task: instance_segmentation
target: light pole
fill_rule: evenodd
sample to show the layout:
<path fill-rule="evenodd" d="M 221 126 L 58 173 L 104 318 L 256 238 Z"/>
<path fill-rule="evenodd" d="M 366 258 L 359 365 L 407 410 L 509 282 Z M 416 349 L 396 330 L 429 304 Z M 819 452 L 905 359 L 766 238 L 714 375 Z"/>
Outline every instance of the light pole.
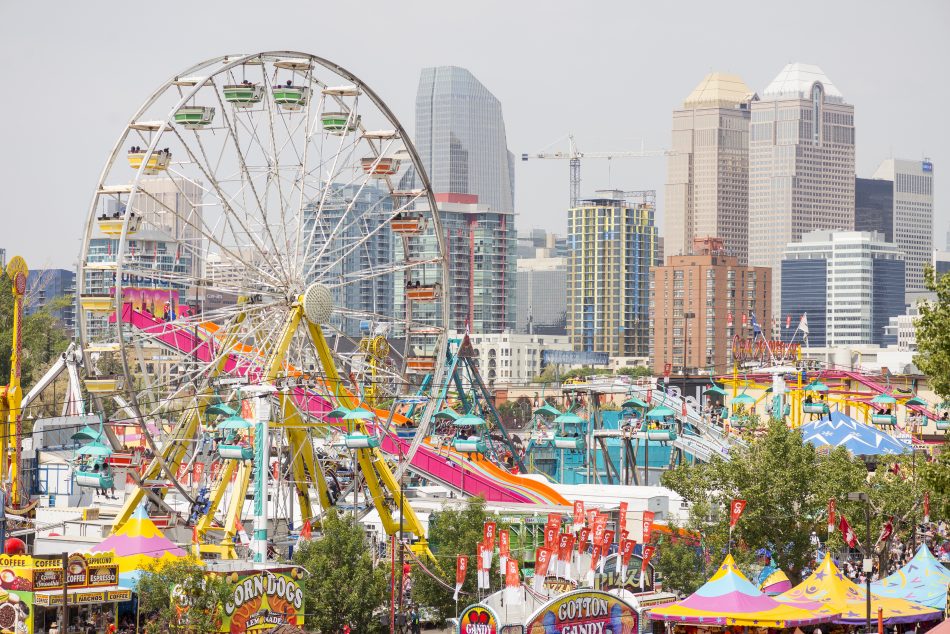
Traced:
<path fill-rule="evenodd" d="M 847 499 L 851 501 L 865 502 L 866 535 L 866 539 L 864 551 L 863 570 L 865 574 L 866 596 L 866 634 L 871 634 L 871 573 L 873 569 L 871 554 L 870 506 L 869 498 L 867 494 L 862 492 L 853 492 L 848 494 Z"/>

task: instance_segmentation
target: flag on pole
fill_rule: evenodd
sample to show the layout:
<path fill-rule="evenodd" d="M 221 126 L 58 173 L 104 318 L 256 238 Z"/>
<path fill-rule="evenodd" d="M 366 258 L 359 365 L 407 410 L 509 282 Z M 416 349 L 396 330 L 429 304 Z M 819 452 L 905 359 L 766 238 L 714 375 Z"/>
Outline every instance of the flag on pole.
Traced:
<path fill-rule="evenodd" d="M 571 569 L 573 561 L 573 554 L 574 536 L 567 533 L 560 534 L 558 554 L 558 568 L 556 574 L 570 580 L 571 576 Z"/>
<path fill-rule="evenodd" d="M 544 530 L 544 547 L 547 548 L 552 549 L 557 545 L 558 534 L 553 525 L 547 524 Z"/>
<path fill-rule="evenodd" d="M 643 546 L 642 555 L 642 561 L 640 577 L 640 587 L 643 591 L 645 587 L 645 580 L 650 560 L 651 560 L 655 552 L 655 546 L 648 544 Z"/>
<path fill-rule="evenodd" d="M 598 515 L 598 511 L 595 509 L 589 509 L 587 512 L 587 527 L 593 528 L 594 522 Z"/>
<path fill-rule="evenodd" d="M 582 500 L 576 500 L 573 504 L 573 530 L 578 531 L 583 527 L 585 518 L 584 503 Z"/>
<path fill-rule="evenodd" d="M 750 311 L 749 315 L 750 317 L 750 321 L 753 332 L 754 337 L 762 334 L 762 330 L 756 319 L 755 313 Z"/>
<path fill-rule="evenodd" d="M 925 492 L 923 500 L 923 523 L 930 523 L 930 499 L 929 492 Z"/>
<path fill-rule="evenodd" d="M 584 526 L 579 532 L 577 540 L 578 550 L 578 554 L 582 554 L 586 552 L 587 547 L 587 543 L 590 535 L 590 528 Z"/>
<path fill-rule="evenodd" d="M 533 584 L 534 590 L 540 593 L 543 589 L 544 582 L 548 572 L 552 557 L 551 551 L 542 547 L 536 548 L 535 571 Z"/>
<path fill-rule="evenodd" d="M 503 529 L 498 531 L 499 544 L 500 564 L 501 569 L 504 570 L 508 559 L 510 555 L 510 535 L 508 529 Z"/>
<path fill-rule="evenodd" d="M 192 535 L 192 543 L 196 545 L 200 544 L 200 538 L 198 529 L 197 525 L 193 528 Z"/>
<path fill-rule="evenodd" d="M 681 403 L 681 415 L 684 420 L 687 416 L 687 404 L 685 399 L 683 399 Z"/>
<path fill-rule="evenodd" d="M 834 498 L 830 498 L 828 502 L 828 531 L 829 535 L 833 533 L 836 524 L 835 520 L 836 508 L 836 503 Z"/>
<path fill-rule="evenodd" d="M 486 549 L 484 543 L 479 544 L 478 553 L 479 551 L 477 574 L 477 585 L 478 589 L 488 589 L 490 586 L 489 574 L 491 565 L 491 550 Z"/>
<path fill-rule="evenodd" d="M 492 550 L 494 549 L 496 528 L 497 527 L 495 522 L 487 522 L 484 524 L 483 535 L 484 543 L 486 547 Z"/>
<path fill-rule="evenodd" d="M 620 548 L 620 559 L 621 563 L 620 570 L 620 577 L 619 582 L 621 586 L 625 583 L 630 559 L 636 546 L 636 541 L 625 539 L 621 541 Z"/>
<path fill-rule="evenodd" d="M 468 557 L 461 554 L 457 556 L 456 579 L 455 589 L 453 599 L 454 601 L 458 601 L 460 592 L 465 580 L 468 564 Z"/>
<path fill-rule="evenodd" d="M 878 539 L 875 545 L 879 544 L 887 540 L 893 533 L 893 516 L 892 518 L 887 519 L 883 525 Z"/>
<path fill-rule="evenodd" d="M 627 518 L 628 502 L 620 502 L 619 506 L 618 515 L 618 525 L 617 527 L 621 534 L 626 530 Z"/>
<path fill-rule="evenodd" d="M 737 523 L 746 505 L 746 500 L 740 500 L 733 500 L 731 503 L 730 524 L 730 528 L 733 528 Z"/>
<path fill-rule="evenodd" d="M 644 510 L 642 518 L 642 539 L 644 544 L 649 543 L 654 519 L 654 512 Z"/>
<path fill-rule="evenodd" d="M 547 523 L 555 527 L 555 531 L 559 533 L 562 523 L 562 517 L 560 513 L 549 513 Z"/>
<path fill-rule="evenodd" d="M 505 591 L 504 595 L 506 603 L 512 605 L 520 604 L 522 598 L 520 590 L 520 583 L 519 568 L 517 560 L 509 559 L 506 566 L 505 583 Z"/>
<path fill-rule="evenodd" d="M 798 327 L 799 330 L 803 333 L 803 337 L 807 340 L 809 333 L 809 328 L 807 320 L 807 312 L 802 314 Z"/>
<path fill-rule="evenodd" d="M 858 540 L 852 528 L 846 519 L 844 515 L 841 515 L 839 522 L 839 530 L 841 531 L 844 541 L 852 548 L 856 547 Z"/>

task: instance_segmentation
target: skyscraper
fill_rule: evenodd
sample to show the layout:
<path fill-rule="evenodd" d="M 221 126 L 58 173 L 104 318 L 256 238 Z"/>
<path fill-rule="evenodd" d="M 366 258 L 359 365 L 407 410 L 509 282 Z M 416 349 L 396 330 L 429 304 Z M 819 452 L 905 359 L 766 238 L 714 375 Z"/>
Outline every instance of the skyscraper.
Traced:
<path fill-rule="evenodd" d="M 514 328 L 517 238 L 514 225 L 514 159 L 508 150 L 501 104 L 468 70 L 458 67 L 445 66 L 423 69 L 417 93 L 415 120 L 415 143 L 437 199 L 445 230 L 450 272 L 451 329 L 485 333 L 495 333 Z"/>
<path fill-rule="evenodd" d="M 452 66 L 442 66 L 422 69 L 416 100 L 415 125 L 415 143 L 435 193 L 469 194 L 478 196 L 478 202 L 492 212 L 512 212 L 514 208 L 514 157 L 508 150 L 502 108 L 499 100 L 466 69 Z"/>
<path fill-rule="evenodd" d="M 666 191 L 664 246 L 667 255 L 689 255 L 694 237 L 719 236 L 724 242 L 726 253 L 737 258 L 742 265 L 748 258 L 748 138 L 751 103 L 758 97 L 738 76 L 713 73 L 706 76 L 673 114 L 672 153 L 669 158 Z"/>
<path fill-rule="evenodd" d="M 531 257 L 517 259 L 517 279 L 518 293 L 516 325 L 518 333 L 559 335 L 566 334 L 566 307 L 567 257 Z"/>
<path fill-rule="evenodd" d="M 890 214 L 892 222 L 891 233 L 893 240 L 905 255 L 905 288 L 907 293 L 924 291 L 923 268 L 931 259 L 934 246 L 933 185 L 933 163 L 929 160 L 887 159 L 881 163 L 873 177 L 889 184 L 893 207 Z"/>
<path fill-rule="evenodd" d="M 832 346 L 870 344 L 882 345 L 890 318 L 904 313 L 904 256 L 896 245 L 886 242 L 882 233 L 847 231 L 840 232 L 815 231 L 803 235 L 800 242 L 788 244 L 781 264 L 782 276 L 781 294 L 782 314 L 791 317 L 792 323 L 797 323 L 802 313 L 808 313 L 809 343 L 813 346 Z"/>
<path fill-rule="evenodd" d="M 649 350 L 649 269 L 656 263 L 657 233 L 655 222 L 655 191 L 625 192 L 608 190 L 596 192 L 594 199 L 581 201 L 581 205 L 568 212 L 568 243 L 569 247 L 567 295 L 567 330 L 574 350 L 604 352 L 616 357 L 647 357 Z"/>
<path fill-rule="evenodd" d="M 874 178 L 856 178 L 855 187 L 855 231 L 876 231 L 882 233 L 888 242 L 893 242 L 894 224 L 894 210 L 893 181 Z"/>
<path fill-rule="evenodd" d="M 855 137 L 853 109 L 830 79 L 816 66 L 794 63 L 786 66 L 763 92 L 761 100 L 752 103 L 749 148 L 749 265 L 773 267 L 773 304 L 778 302 L 781 274 L 781 258 L 787 244 L 798 241 L 804 233 L 815 230 L 853 230 L 855 222 Z"/>

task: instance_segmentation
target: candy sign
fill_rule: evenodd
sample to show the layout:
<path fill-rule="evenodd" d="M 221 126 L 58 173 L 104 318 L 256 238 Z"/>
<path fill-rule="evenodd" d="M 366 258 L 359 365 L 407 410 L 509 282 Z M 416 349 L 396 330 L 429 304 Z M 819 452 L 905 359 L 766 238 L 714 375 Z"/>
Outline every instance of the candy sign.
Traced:
<path fill-rule="evenodd" d="M 459 618 L 458 634 L 497 634 L 498 630 L 498 620 L 494 613 L 486 606 L 478 605 L 474 605 L 466 608 Z"/>
<path fill-rule="evenodd" d="M 618 597 L 603 592 L 587 590 L 581 590 L 565 594 L 543 607 L 530 618 L 525 630 L 526 634 L 547 634 L 552 632 L 559 634 L 635 634 L 638 630 L 638 617 L 636 611 L 628 604 Z"/>

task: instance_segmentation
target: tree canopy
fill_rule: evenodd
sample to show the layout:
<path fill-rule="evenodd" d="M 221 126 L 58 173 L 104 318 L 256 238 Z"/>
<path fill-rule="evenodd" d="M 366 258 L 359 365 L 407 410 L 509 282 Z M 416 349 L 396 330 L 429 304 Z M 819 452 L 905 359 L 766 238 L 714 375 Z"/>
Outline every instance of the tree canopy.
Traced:
<path fill-rule="evenodd" d="M 931 386 L 938 395 L 946 401 L 950 401 L 950 275 L 937 276 L 932 267 L 928 266 L 925 270 L 925 286 L 930 291 L 936 293 L 936 301 L 923 301 L 918 304 L 919 316 L 915 322 L 915 329 L 918 352 L 914 359 L 915 365 L 929 377 Z"/>
<path fill-rule="evenodd" d="M 387 601 L 387 583 L 384 568 L 374 568 L 372 556 L 367 545 L 362 527 L 351 515 L 341 515 L 332 508 L 322 521 L 322 534 L 319 539 L 303 542 L 294 553 L 294 562 L 309 572 L 303 583 L 304 600 L 308 628 L 323 632 L 340 632 L 345 625 L 349 625 L 353 632 L 383 632 L 377 612 Z"/>

